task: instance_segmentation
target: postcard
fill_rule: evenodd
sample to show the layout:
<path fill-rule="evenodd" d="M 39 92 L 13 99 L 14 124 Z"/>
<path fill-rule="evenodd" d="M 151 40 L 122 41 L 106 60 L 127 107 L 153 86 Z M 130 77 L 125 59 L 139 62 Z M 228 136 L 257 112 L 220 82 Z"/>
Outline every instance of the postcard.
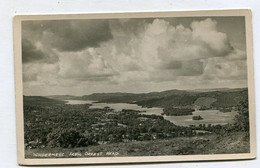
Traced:
<path fill-rule="evenodd" d="M 254 72 L 251 10 L 242 10 L 183 11 L 175 12 L 153 12 L 41 15 L 20 15 L 14 17 L 14 46 L 15 62 L 18 163 L 22 165 L 83 164 L 100 164 L 123 163 L 190 161 L 211 160 L 252 159 L 256 157 L 255 109 L 254 86 Z"/>

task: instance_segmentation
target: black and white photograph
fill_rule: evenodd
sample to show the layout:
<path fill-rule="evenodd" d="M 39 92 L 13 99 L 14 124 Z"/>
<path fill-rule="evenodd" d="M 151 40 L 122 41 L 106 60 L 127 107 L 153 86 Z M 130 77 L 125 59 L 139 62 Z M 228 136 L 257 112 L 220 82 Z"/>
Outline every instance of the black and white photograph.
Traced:
<path fill-rule="evenodd" d="M 80 15 L 26 16 L 17 17 L 14 22 L 18 25 L 15 29 L 16 41 L 16 98 L 17 102 L 18 154 L 22 164 L 32 164 L 47 163 L 51 158 L 56 163 L 62 164 L 64 159 L 69 163 L 96 163 L 139 162 L 138 158 L 143 157 L 143 161 L 172 161 L 230 159 L 246 159 L 255 157 L 254 95 L 252 51 L 251 41 L 250 12 L 242 10 L 233 12 L 229 11 L 178 13 L 149 13 Z"/>

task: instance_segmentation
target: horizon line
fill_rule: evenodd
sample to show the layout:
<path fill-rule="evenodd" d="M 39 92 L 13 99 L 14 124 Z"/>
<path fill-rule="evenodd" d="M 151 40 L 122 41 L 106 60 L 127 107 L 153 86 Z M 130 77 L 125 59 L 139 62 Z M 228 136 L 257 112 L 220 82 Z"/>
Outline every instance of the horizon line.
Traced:
<path fill-rule="evenodd" d="M 248 87 L 234 88 L 222 87 L 224 88 L 215 88 L 199 89 L 174 89 L 159 91 L 143 92 L 138 92 L 140 93 L 134 92 L 136 93 L 131 92 L 133 93 L 127 92 L 96 92 L 88 94 L 79 95 L 63 94 L 46 95 L 24 95 L 23 93 L 23 96 L 40 96 L 44 97 L 51 96 L 73 96 L 77 97 L 88 96 L 94 94 L 104 94 L 119 93 L 136 94 L 143 94 L 154 93 L 158 93 L 168 91 L 178 90 L 179 91 L 193 91 L 206 90 L 204 91 L 210 90 L 208 91 L 212 90 L 217 89 L 215 90 L 220 89 L 227 89 L 231 90 L 240 89 L 248 89 Z"/>

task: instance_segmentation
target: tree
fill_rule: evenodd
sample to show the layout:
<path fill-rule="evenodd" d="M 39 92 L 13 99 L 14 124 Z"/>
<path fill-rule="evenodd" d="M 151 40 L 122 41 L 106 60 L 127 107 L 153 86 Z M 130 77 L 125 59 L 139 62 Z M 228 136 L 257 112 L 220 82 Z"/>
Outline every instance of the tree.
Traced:
<path fill-rule="evenodd" d="M 88 140 L 82 135 L 77 131 L 72 129 L 66 130 L 67 129 L 61 130 L 62 129 L 58 129 L 48 134 L 47 139 L 48 143 L 49 141 L 49 146 L 54 147 L 59 147 L 66 148 L 71 147 L 88 146 L 89 144 Z"/>
<path fill-rule="evenodd" d="M 240 102 L 237 107 L 238 111 L 238 113 L 235 117 L 235 125 L 237 129 L 242 131 L 249 132 L 249 112 L 248 103 L 248 99 L 245 100 Z"/>

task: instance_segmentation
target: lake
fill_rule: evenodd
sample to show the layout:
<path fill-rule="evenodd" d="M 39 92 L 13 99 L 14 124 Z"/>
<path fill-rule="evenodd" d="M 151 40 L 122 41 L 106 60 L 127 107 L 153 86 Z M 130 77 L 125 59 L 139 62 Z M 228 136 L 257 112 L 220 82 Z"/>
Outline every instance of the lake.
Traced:
<path fill-rule="evenodd" d="M 98 103 L 94 101 L 80 100 L 65 100 L 68 101 L 66 104 L 91 104 L 93 105 L 89 107 L 92 108 L 99 108 L 110 107 L 110 108 L 115 110 L 116 111 L 120 111 L 123 109 L 128 109 L 144 111 L 143 114 L 150 115 L 155 114 L 153 115 L 158 115 L 162 116 L 167 120 L 177 125 L 184 126 L 194 125 L 205 124 L 210 124 L 214 125 L 219 124 L 224 124 L 233 123 L 234 118 L 237 113 L 236 111 L 228 112 L 224 113 L 219 111 L 220 110 L 203 110 L 205 111 L 196 110 L 193 114 L 193 115 L 179 116 L 171 116 L 161 115 L 162 112 L 163 114 L 163 108 L 154 107 L 152 108 L 146 108 L 136 105 L 138 104 L 120 103 Z M 194 115 L 200 115 L 203 119 L 204 120 L 191 120 Z"/>

